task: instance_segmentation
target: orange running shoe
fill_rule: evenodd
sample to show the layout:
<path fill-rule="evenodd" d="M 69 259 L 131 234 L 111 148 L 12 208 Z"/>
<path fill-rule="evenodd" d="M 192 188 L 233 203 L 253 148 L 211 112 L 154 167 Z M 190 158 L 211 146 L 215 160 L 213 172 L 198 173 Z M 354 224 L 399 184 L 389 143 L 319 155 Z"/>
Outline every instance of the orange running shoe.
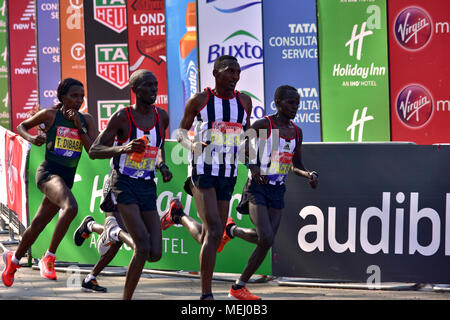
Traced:
<path fill-rule="evenodd" d="M 55 270 L 55 263 L 56 257 L 54 256 L 49 256 L 45 257 L 45 254 L 39 262 L 40 273 L 42 277 L 46 278 L 50 280 L 57 280 L 57 278 Z"/>
<path fill-rule="evenodd" d="M 238 289 L 233 289 L 233 286 L 231 286 L 230 289 L 228 296 L 231 297 L 233 297 L 239 300 L 260 300 L 262 299 L 258 296 L 254 295 L 244 286 Z"/>
<path fill-rule="evenodd" d="M 232 239 L 231 235 L 229 235 L 229 231 L 231 227 L 231 226 L 235 225 L 235 224 L 234 220 L 230 217 L 228 217 L 227 223 L 225 228 L 221 243 L 218 249 L 217 248 L 217 252 L 221 252 L 226 244 Z"/>
<path fill-rule="evenodd" d="M 2 272 L 2 280 L 5 286 L 8 287 L 12 286 L 12 285 L 14 281 L 14 275 L 17 270 L 17 269 L 21 267 L 12 262 L 12 257 L 14 253 L 13 251 L 5 251 L 3 254 L 3 258 L 5 266 L 4 270 Z"/>
<path fill-rule="evenodd" d="M 171 226 L 175 224 L 179 224 L 179 219 L 183 214 L 184 216 L 183 208 L 182 204 L 178 198 L 173 198 L 170 203 L 169 207 L 165 212 L 160 221 L 161 223 L 161 230 L 165 230 L 169 228 Z"/>

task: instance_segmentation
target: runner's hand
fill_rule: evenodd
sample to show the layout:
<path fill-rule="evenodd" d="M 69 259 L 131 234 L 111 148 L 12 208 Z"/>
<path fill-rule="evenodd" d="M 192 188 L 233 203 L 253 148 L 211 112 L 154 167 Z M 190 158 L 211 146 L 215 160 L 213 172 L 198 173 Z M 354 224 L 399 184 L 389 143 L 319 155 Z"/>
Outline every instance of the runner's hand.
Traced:
<path fill-rule="evenodd" d="M 266 175 L 261 175 L 260 169 L 258 166 L 254 165 L 250 165 L 249 169 L 250 169 L 252 177 L 252 180 L 256 182 L 258 184 L 266 184 L 268 183 L 268 179 Z"/>
<path fill-rule="evenodd" d="M 172 178 L 172 174 L 168 167 L 166 166 L 162 166 L 164 167 L 160 168 L 160 171 L 163 178 L 163 182 L 169 182 Z"/>

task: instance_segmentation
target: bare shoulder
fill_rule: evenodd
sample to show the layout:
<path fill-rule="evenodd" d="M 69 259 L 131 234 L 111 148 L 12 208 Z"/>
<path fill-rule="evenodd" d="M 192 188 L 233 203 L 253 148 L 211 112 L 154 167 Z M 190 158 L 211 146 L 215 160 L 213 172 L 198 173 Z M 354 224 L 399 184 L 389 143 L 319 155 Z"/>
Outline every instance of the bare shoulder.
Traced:
<path fill-rule="evenodd" d="M 250 113 L 252 110 L 252 101 L 251 97 L 247 94 L 242 92 L 239 92 L 239 98 L 243 106 L 247 112 L 248 113 Z"/>
<path fill-rule="evenodd" d="M 208 91 L 204 90 L 204 91 L 197 93 L 192 97 L 190 98 L 186 104 L 186 109 L 188 109 L 188 107 L 191 112 L 193 112 L 197 113 L 199 111 L 205 106 L 208 101 L 209 97 L 209 95 Z"/>

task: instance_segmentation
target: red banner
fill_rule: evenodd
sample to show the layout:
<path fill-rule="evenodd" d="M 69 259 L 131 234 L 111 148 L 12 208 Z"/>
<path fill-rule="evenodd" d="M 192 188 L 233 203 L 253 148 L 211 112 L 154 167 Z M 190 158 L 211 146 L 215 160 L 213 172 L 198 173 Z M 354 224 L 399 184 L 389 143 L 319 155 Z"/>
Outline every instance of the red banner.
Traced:
<path fill-rule="evenodd" d="M 9 23 L 8 27 L 9 35 L 9 40 L 10 80 L 11 124 L 11 130 L 15 131 L 18 124 L 30 117 L 29 112 L 38 104 L 37 77 L 37 67 L 36 60 L 37 58 L 35 32 L 36 27 L 35 10 L 35 0 L 28 0 L 24 1 L 8 1 L 8 15 Z"/>
<path fill-rule="evenodd" d="M 7 207 L 17 213 L 19 221 L 27 228 L 27 216 L 26 181 L 26 161 L 28 153 L 30 149 L 30 144 L 20 136 L 9 131 L 6 131 L 4 150 L 5 157 L 4 158 L 5 163 L 4 164 L 6 180 L 7 200 Z"/>
<path fill-rule="evenodd" d="M 450 131 L 448 127 L 450 120 L 450 61 L 447 56 L 450 51 L 450 20 L 448 16 L 450 9 L 450 0 L 393 0 L 388 2 L 390 55 L 391 109 L 392 141 L 410 141 L 420 144 L 450 143 Z"/>
<path fill-rule="evenodd" d="M 165 9 L 163 0 L 150 1 L 142 0 L 127 1 L 128 40 L 130 75 L 135 71 L 141 69 L 147 69 L 154 73 L 158 81 L 158 95 L 156 105 L 168 111 L 168 102 L 166 52 L 165 19 Z M 132 94 L 132 103 L 134 103 L 134 97 Z"/>

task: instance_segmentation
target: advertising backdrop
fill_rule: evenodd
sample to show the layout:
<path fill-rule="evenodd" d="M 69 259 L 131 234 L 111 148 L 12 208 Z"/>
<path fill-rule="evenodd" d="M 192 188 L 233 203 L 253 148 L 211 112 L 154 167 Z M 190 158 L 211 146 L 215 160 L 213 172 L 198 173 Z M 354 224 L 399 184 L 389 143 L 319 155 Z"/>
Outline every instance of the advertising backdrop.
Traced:
<path fill-rule="evenodd" d="M 60 37 L 59 28 L 59 7 L 58 0 L 37 0 L 36 6 L 37 20 L 37 43 L 38 61 L 37 65 L 38 71 L 39 104 L 43 108 L 47 108 L 56 105 L 59 101 L 57 97 L 57 88 L 61 79 L 60 58 L 60 45 L 59 41 Z"/>
<path fill-rule="evenodd" d="M 302 128 L 304 141 L 315 142 L 321 142 L 318 66 L 316 9 L 316 0 L 305 0 L 301 1 L 291 0 L 285 0 L 282 5 L 276 0 L 263 1 L 264 59 L 264 84 L 266 105 L 265 110 L 266 114 L 272 114 L 276 112 L 276 107 L 273 100 L 276 89 L 282 85 L 290 85 L 298 89 L 300 96 L 300 105 L 296 118 L 292 121 Z M 282 16 L 282 21 L 273 17 Z"/>
<path fill-rule="evenodd" d="M 73 191 L 78 203 L 78 215 L 71 224 L 57 251 L 57 260 L 71 262 L 94 264 L 99 260 L 99 254 L 95 246 L 99 236 L 94 234 L 80 247 L 75 246 L 73 239 L 73 234 L 86 215 L 91 215 L 98 223 L 103 223 L 105 216 L 99 209 L 103 194 L 102 189 L 105 178 L 110 170 L 109 160 L 91 160 L 84 151 L 77 170 Z M 193 198 L 185 193 L 183 186 L 187 176 L 187 151 L 174 141 L 166 141 L 165 145 L 166 155 L 166 162 L 173 175 L 173 179 L 168 183 L 163 183 L 158 170 L 157 176 L 158 180 L 157 187 L 157 208 L 160 215 L 167 209 L 169 203 L 173 196 L 180 197 L 185 213 L 200 221 Z M 162 259 L 155 263 L 146 263 L 145 268 L 172 270 L 200 271 L 199 254 L 201 246 L 191 237 L 184 227 L 173 226 L 162 233 L 163 241 L 163 252 Z M 234 239 L 227 244 L 222 252 L 217 255 L 215 272 L 224 272 L 241 273 L 246 265 L 249 257 L 256 246 L 239 239 Z M 44 149 L 32 145 L 29 163 L 28 187 L 30 220 L 32 219 L 42 199 L 42 193 L 36 188 L 34 172 L 43 160 L 44 156 Z M 237 224 L 243 227 L 254 227 L 248 216 L 238 214 L 235 209 L 240 199 L 243 187 L 246 181 L 248 173 L 246 167 L 242 165 L 230 204 L 230 214 Z M 44 230 L 31 248 L 33 257 L 40 258 L 46 251 L 56 223 L 55 217 Z M 115 266 L 128 266 L 133 253 L 130 248 L 124 245 L 110 265 Z M 257 274 L 271 274 L 271 269 L 270 252 L 258 270 Z"/>
<path fill-rule="evenodd" d="M 85 60 L 84 27 L 83 0 L 59 0 L 60 16 L 60 47 L 61 69 L 61 79 L 69 77 L 75 78 L 84 84 L 85 92 L 85 101 L 80 110 L 82 112 L 88 112 L 87 102 L 88 90 L 86 79 L 86 64 Z"/>
<path fill-rule="evenodd" d="M 130 76 L 135 71 L 141 69 L 147 69 L 154 73 L 158 81 L 158 92 L 157 99 L 155 104 L 167 111 L 168 107 L 167 79 L 166 46 L 165 16 L 164 0 L 156 1 L 136 0 L 127 2 L 128 31 L 129 65 Z M 134 95 L 131 91 L 131 102 L 134 103 Z"/>
<path fill-rule="evenodd" d="M 85 44 L 87 78 L 88 92 L 88 111 L 96 120 L 98 127 L 100 131 L 104 129 L 108 120 L 114 111 L 114 106 L 121 105 L 119 106 L 128 105 L 130 100 L 130 92 L 128 84 L 129 76 L 128 53 L 128 41 L 126 29 L 126 0 L 121 0 L 117 1 L 111 0 L 91 0 L 84 2 Z"/>
<path fill-rule="evenodd" d="M 390 141 L 389 101 L 389 80 L 387 41 L 386 0 L 369 1 L 361 0 L 354 1 L 328 0 L 318 0 L 319 50 L 322 136 L 322 141 L 352 141 L 356 142 L 371 141 Z"/>
<path fill-rule="evenodd" d="M 18 124 L 24 120 L 30 117 L 29 112 L 38 104 L 37 77 L 37 58 L 35 32 L 36 28 L 35 9 L 35 0 L 15 1 L 8 1 L 8 19 L 9 37 L 8 45 L 9 53 L 10 85 L 9 89 L 11 126 L 12 131 L 15 131 Z"/>
<path fill-rule="evenodd" d="M 308 183 L 292 174 L 287 179 L 286 205 L 273 250 L 273 274 L 279 276 L 314 278 L 365 282 L 375 276 L 382 282 L 450 283 L 450 181 L 447 174 L 449 168 L 450 146 L 425 146 L 405 143 L 367 144 L 351 143 L 315 144 L 303 144 L 303 159 L 306 166 L 320 173 L 318 189 L 311 189 Z M 329 159 L 334 159 L 331 166 Z"/>
<path fill-rule="evenodd" d="M 450 50 L 450 2 L 445 0 L 426 1 L 422 0 L 397 0 L 388 2 L 389 26 L 389 39 L 390 47 L 389 54 L 390 64 L 392 141 L 411 141 L 421 144 L 450 143 L 450 130 L 448 126 L 450 119 L 450 62 L 448 58 Z"/>
<path fill-rule="evenodd" d="M 10 114 L 9 110 L 8 89 L 8 64 L 7 31 L 7 19 L 6 0 L 0 0 L 0 126 L 1 126 L 9 130 L 10 126 Z"/>
<path fill-rule="evenodd" d="M 201 71 L 200 76 L 200 90 L 209 87 L 214 88 L 214 78 L 212 74 L 214 62 L 221 55 L 230 55 L 236 57 L 241 67 L 241 76 L 236 89 L 249 95 L 252 99 L 253 108 L 252 121 L 262 118 L 265 114 L 264 93 L 262 19 L 261 1 L 243 0 L 198 0 L 199 67 Z"/>
<path fill-rule="evenodd" d="M 198 92 L 198 60 L 197 39 L 196 24 L 197 26 L 196 11 L 196 2 L 191 0 L 165 0 L 166 15 L 167 59 L 168 97 L 170 106 L 169 111 L 170 123 L 169 128 L 171 134 L 178 128 L 182 118 L 187 100 Z"/>

